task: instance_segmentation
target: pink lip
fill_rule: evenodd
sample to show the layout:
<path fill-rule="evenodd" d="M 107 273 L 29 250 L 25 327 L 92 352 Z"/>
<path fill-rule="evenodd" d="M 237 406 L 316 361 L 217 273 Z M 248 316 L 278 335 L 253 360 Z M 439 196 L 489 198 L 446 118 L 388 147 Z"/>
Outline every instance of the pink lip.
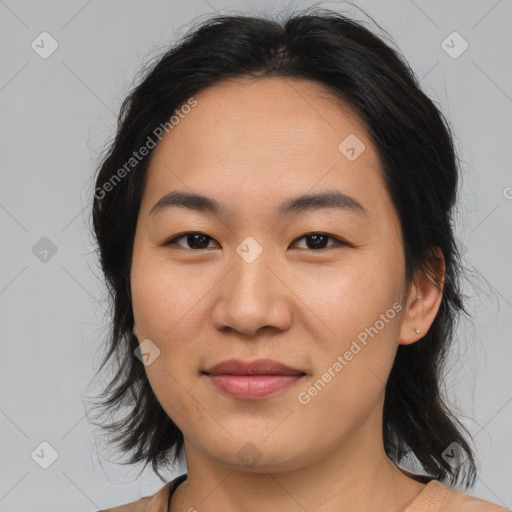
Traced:
<path fill-rule="evenodd" d="M 245 362 L 231 359 L 218 364 L 212 367 L 205 373 L 209 380 L 219 391 L 236 398 L 250 400 L 256 400 L 266 397 L 290 386 L 304 376 L 305 372 L 291 368 L 279 362 L 268 359 L 262 359 L 251 362 Z"/>
<path fill-rule="evenodd" d="M 306 372 L 292 368 L 272 359 L 260 359 L 249 362 L 233 359 L 220 362 L 208 369 L 204 372 L 213 375 L 298 375 L 302 375 Z"/>
<path fill-rule="evenodd" d="M 302 377 L 298 375 L 293 376 L 291 375 L 255 375 L 249 376 L 227 375 L 209 375 L 208 377 L 213 384 L 221 391 L 236 398 L 249 400 L 263 398 L 283 389 L 291 385 Z"/>

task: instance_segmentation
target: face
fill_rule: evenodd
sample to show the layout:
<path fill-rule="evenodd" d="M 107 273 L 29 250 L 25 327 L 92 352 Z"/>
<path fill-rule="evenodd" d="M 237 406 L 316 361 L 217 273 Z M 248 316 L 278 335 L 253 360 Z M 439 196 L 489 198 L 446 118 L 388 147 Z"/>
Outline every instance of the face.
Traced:
<path fill-rule="evenodd" d="M 400 341 L 401 311 L 405 289 L 403 244 L 397 215 L 382 180 L 377 153 L 355 111 L 314 81 L 268 78 L 258 81 L 236 79 L 216 84 L 195 96 L 197 103 L 161 141 L 152 154 L 136 230 L 131 275 L 135 335 L 158 355 L 145 368 L 150 384 L 163 408 L 182 431 L 187 445 L 227 467 L 252 469 L 247 457 L 257 458 L 257 471 L 283 471 L 297 468 L 350 445 L 362 430 L 380 435 L 384 389 Z M 269 364 L 258 376 L 241 366 L 236 377 L 232 366 L 208 373 L 215 364 L 234 359 L 246 363 L 268 358 L 294 370 L 285 376 Z M 216 211 L 196 202 L 167 201 L 153 208 L 165 195 L 174 192 L 206 196 L 219 205 Z M 292 202 L 299 196 L 334 194 L 325 200 Z"/>

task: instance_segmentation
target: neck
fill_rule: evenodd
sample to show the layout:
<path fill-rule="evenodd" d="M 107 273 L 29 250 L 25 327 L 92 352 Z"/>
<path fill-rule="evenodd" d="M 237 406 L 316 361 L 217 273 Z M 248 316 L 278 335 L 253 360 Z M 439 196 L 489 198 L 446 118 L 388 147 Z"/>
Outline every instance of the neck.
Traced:
<path fill-rule="evenodd" d="M 343 440 L 314 462 L 282 472 L 243 470 L 219 464 L 218 460 L 205 456 L 204 451 L 199 451 L 185 437 L 185 448 L 188 478 L 176 491 L 172 498 L 171 512 L 200 510 L 206 512 L 222 511 L 227 512 L 255 512 L 263 510 L 267 512 L 293 512 L 304 510 L 311 512 L 324 510 L 398 512 L 404 509 L 426 485 L 411 478 L 393 464 L 384 452 L 382 436 L 374 437 L 375 427 L 368 422 L 358 428 L 349 441 Z"/>

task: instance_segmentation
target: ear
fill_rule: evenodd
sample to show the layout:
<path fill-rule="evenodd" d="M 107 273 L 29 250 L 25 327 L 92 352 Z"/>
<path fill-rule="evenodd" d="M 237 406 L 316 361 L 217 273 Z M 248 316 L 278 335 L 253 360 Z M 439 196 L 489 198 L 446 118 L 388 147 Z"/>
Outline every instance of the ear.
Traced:
<path fill-rule="evenodd" d="M 426 275 L 423 273 L 414 277 L 414 279 L 409 288 L 399 336 L 399 344 L 406 345 L 412 344 L 422 338 L 427 333 L 431 326 L 439 309 L 441 303 L 445 274 L 445 260 L 442 251 L 437 247 L 433 249 L 432 262 L 432 269 L 433 275 Z"/>

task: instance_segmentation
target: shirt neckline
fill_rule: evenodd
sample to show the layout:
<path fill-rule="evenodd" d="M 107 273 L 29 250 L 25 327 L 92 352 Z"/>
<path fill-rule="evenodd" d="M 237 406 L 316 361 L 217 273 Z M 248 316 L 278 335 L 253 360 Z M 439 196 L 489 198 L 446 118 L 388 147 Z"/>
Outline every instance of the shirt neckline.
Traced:
<path fill-rule="evenodd" d="M 185 473 L 181 475 L 180 475 L 168 483 L 168 494 L 167 507 L 166 511 L 169 512 L 170 510 L 170 505 L 171 499 L 177 487 L 183 482 L 187 479 L 188 475 L 189 474 Z"/>
<path fill-rule="evenodd" d="M 422 501 L 429 497 L 437 496 L 436 491 L 440 491 L 445 489 L 444 485 L 439 481 L 435 479 L 431 479 L 425 486 L 404 508 L 399 511 L 402 512 L 414 512 L 416 506 Z M 437 512 L 438 508 L 436 508 L 431 510 L 431 512 Z"/>
<path fill-rule="evenodd" d="M 437 486 L 440 482 L 434 479 L 426 483 L 426 484 L 421 491 L 418 492 L 406 506 L 399 511 L 402 512 L 408 512 L 412 506 L 413 506 L 421 499 L 429 493 Z M 178 486 L 186 480 L 189 474 L 185 473 L 180 475 L 168 483 L 168 494 L 167 507 L 166 511 L 169 512 L 170 510 L 170 503 L 173 495 Z"/>

